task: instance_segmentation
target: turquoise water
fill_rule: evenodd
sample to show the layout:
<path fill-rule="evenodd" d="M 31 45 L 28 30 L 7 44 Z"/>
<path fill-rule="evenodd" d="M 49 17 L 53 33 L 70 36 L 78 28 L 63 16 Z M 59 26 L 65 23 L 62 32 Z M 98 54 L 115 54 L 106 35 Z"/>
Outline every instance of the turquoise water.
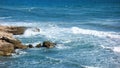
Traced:
<path fill-rule="evenodd" d="M 27 1 L 21 0 L 21 3 L 17 0 L 0 0 L 0 24 L 4 25 L 23 26 L 32 28 L 27 29 L 23 35 L 20 35 L 14 36 L 19 39 L 24 43 L 22 44 L 31 44 L 35 46 L 37 44 L 42 42 L 46 40 L 49 40 L 57 43 L 56 47 L 51 49 L 41 48 L 34 48 L 23 50 L 15 50 L 20 54 L 13 54 L 13 56 L 9 57 L 0 57 L 0 68 L 53 68 L 119 68 L 120 66 L 120 13 L 120 1 L 118 0 L 100 0 L 102 1 L 96 0 L 87 1 L 83 0 L 50 0 L 52 1 L 46 0 L 25 0 Z M 33 31 L 36 27 L 40 29 L 40 32 L 35 32 Z"/>

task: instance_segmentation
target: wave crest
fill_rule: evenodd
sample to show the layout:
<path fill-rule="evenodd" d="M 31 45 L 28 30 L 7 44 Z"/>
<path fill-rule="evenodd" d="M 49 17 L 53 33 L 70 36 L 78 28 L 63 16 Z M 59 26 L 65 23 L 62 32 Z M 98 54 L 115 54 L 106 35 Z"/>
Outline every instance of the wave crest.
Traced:
<path fill-rule="evenodd" d="M 99 31 L 95 30 L 83 29 L 76 27 L 72 27 L 72 29 L 71 29 L 74 34 L 81 34 L 92 35 L 100 37 L 104 37 L 115 38 L 119 38 L 120 40 L 120 35 L 115 32 L 109 32 Z"/>

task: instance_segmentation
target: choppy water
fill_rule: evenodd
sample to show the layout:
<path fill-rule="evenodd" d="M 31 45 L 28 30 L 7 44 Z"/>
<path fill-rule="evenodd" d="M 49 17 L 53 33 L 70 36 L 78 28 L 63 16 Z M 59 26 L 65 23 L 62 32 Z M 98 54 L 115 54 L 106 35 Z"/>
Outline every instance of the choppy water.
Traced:
<path fill-rule="evenodd" d="M 17 0 L 0 0 L 0 24 L 5 25 L 21 26 L 32 27 L 25 31 L 24 35 L 20 35 L 14 36 L 19 39 L 25 44 L 33 44 L 34 46 L 39 43 L 43 42 L 45 40 L 49 40 L 57 43 L 56 47 L 51 49 L 41 48 L 35 48 L 24 50 L 17 50 L 18 54 L 13 54 L 13 56 L 9 57 L 0 57 L 0 68 L 53 68 L 119 68 L 120 66 L 120 1 L 118 0 L 113 0 L 115 1 L 109 0 L 103 1 L 93 0 L 89 1 L 81 0 L 54 0 L 50 1 L 46 0 L 34 0 L 36 1 L 29 0 L 25 0 L 27 1 L 21 0 L 21 3 Z M 40 32 L 36 32 L 32 31 L 36 27 L 40 29 Z"/>

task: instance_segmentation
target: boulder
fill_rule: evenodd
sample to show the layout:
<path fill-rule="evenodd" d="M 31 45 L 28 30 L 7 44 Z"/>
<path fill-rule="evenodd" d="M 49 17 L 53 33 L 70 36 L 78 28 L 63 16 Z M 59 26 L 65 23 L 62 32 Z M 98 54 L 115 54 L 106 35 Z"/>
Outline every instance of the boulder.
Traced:
<path fill-rule="evenodd" d="M 26 29 L 26 27 L 22 27 L 21 25 L 21 27 L 15 26 L 0 26 L 0 31 L 3 31 L 8 33 L 12 33 L 14 35 L 20 35 L 24 33 Z"/>
<path fill-rule="evenodd" d="M 44 41 L 42 47 L 51 48 L 55 47 L 56 44 L 52 42 L 48 41 Z"/>
<path fill-rule="evenodd" d="M 7 32 L 12 33 L 14 35 L 19 35 L 24 33 L 26 29 L 25 27 L 8 27 L 8 28 Z"/>
<path fill-rule="evenodd" d="M 39 48 L 42 46 L 40 42 L 39 44 L 38 44 L 34 47 Z"/>
<path fill-rule="evenodd" d="M 33 48 L 33 46 L 34 45 L 30 44 L 26 47 L 31 48 Z"/>
<path fill-rule="evenodd" d="M 1 37 L 0 39 L 12 44 L 13 44 L 15 49 L 24 49 L 28 47 L 23 45 L 22 44 L 19 40 L 15 39 L 11 39 L 7 37 Z"/>
<path fill-rule="evenodd" d="M 10 56 L 14 51 L 15 53 L 14 49 L 14 45 L 11 44 L 4 41 L 2 41 L 4 43 L 1 43 L 1 41 L 0 42 L 1 44 L 0 45 L 0 55 L 3 56 Z"/>
<path fill-rule="evenodd" d="M 27 47 L 28 46 L 24 46 L 20 41 L 20 40 L 15 39 L 13 36 L 13 35 L 17 35 L 22 34 L 24 33 L 25 29 L 24 27 L 15 27 L 1 26 L 0 24 L 0 55 L 3 56 L 9 56 L 16 51 L 14 50 L 17 49 L 26 49 Z"/>

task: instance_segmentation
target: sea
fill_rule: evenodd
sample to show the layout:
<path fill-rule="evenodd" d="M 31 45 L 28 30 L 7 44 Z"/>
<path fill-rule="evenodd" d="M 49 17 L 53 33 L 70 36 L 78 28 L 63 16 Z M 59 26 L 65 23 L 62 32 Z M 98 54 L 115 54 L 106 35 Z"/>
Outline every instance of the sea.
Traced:
<path fill-rule="evenodd" d="M 57 43 L 57 45 L 53 48 L 47 49 L 49 48 L 33 48 L 22 50 L 18 49 L 15 54 L 12 54 L 12 56 L 6 57 L 0 56 L 0 68 L 120 68 L 120 0 L 0 0 L 0 25 L 15 26 L 23 26 L 28 27 L 24 34 L 20 35 L 14 35 L 14 37 L 22 41 L 22 43 L 26 45 L 31 44 L 34 46 L 47 40 L 47 41 L 51 41 Z M 40 32 L 35 31 L 36 28 L 41 30 L 40 31 Z"/>

